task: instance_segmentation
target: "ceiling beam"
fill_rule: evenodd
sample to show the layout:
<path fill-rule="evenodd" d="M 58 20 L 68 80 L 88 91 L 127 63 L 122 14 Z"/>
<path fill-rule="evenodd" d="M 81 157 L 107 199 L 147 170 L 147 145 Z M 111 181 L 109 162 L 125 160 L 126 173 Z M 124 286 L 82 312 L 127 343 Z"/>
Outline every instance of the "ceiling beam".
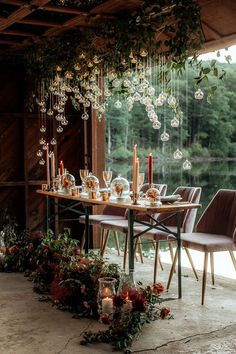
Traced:
<path fill-rule="evenodd" d="M 20 6 L 29 5 L 29 3 L 25 1 L 21 0 L 0 0 L 0 4 L 1 3 L 9 5 L 13 5 Z"/>
<path fill-rule="evenodd" d="M 203 25 L 203 26 L 207 28 L 207 29 L 211 31 L 215 38 L 215 39 L 219 39 L 222 38 L 222 35 L 211 26 L 208 24 L 203 20 L 201 21 Z"/>
<path fill-rule="evenodd" d="M 19 21 L 16 21 L 19 23 L 31 25 L 47 27 L 60 27 L 61 25 L 60 23 L 56 23 L 54 22 L 35 19 L 36 20 L 30 19 L 23 19 Z"/>
<path fill-rule="evenodd" d="M 9 39 L 1 39 L 0 37 L 0 44 L 4 44 L 5 46 L 5 44 L 15 46 L 15 45 L 19 45 L 19 41 L 17 41 Z"/>
<path fill-rule="evenodd" d="M 233 34 L 225 36 L 223 36 L 219 39 L 208 41 L 206 41 L 204 46 L 201 51 L 201 53 L 206 53 L 210 51 L 213 51 L 223 49 L 232 45 L 235 45 L 236 43 L 236 33 L 233 33 Z"/>
<path fill-rule="evenodd" d="M 7 29 L 1 32 L 0 33 L 2 35 L 13 35 L 26 37 L 33 36 L 34 34 L 34 33 L 27 31 L 15 30 L 11 29 L 11 30 L 9 29 Z"/>

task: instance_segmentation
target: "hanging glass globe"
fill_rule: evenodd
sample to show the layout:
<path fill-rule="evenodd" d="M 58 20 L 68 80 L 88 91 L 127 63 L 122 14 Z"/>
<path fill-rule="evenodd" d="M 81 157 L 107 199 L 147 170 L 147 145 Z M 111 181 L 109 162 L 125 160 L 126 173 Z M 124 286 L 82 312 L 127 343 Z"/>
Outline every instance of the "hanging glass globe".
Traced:
<path fill-rule="evenodd" d="M 92 108 L 96 110 L 99 109 L 100 106 L 98 102 L 94 102 L 92 105 Z"/>
<path fill-rule="evenodd" d="M 47 144 L 45 143 L 42 147 L 43 150 L 47 150 Z"/>
<path fill-rule="evenodd" d="M 91 61 L 90 60 L 87 64 L 88 67 L 90 68 L 94 66 L 94 63 Z"/>
<path fill-rule="evenodd" d="M 133 54 L 132 49 L 129 55 L 129 58 L 132 59 L 133 58 Z"/>
<path fill-rule="evenodd" d="M 39 149 L 36 154 L 38 157 L 42 157 L 43 155 L 43 154 L 42 150 Z"/>
<path fill-rule="evenodd" d="M 169 96 L 167 101 L 169 106 L 171 107 L 175 107 L 176 103 L 176 98 L 173 96 L 171 95 Z"/>
<path fill-rule="evenodd" d="M 99 75 L 100 73 L 100 69 L 97 67 L 96 66 L 93 70 L 93 74 L 95 75 Z"/>
<path fill-rule="evenodd" d="M 122 107 L 122 103 L 118 100 L 114 103 L 114 107 L 118 109 L 120 109 Z"/>
<path fill-rule="evenodd" d="M 130 105 L 133 104 L 134 100 L 132 96 L 128 96 L 126 101 L 128 102 L 126 103 Z"/>
<path fill-rule="evenodd" d="M 132 65 L 133 64 L 136 64 L 138 61 L 137 57 L 133 57 L 131 60 Z"/>
<path fill-rule="evenodd" d="M 163 99 L 162 101 L 159 97 L 154 100 L 154 105 L 159 107 L 163 106 L 164 102 Z"/>
<path fill-rule="evenodd" d="M 87 108 L 90 107 L 90 101 L 89 100 L 85 100 L 85 103 L 84 101 L 83 106 Z"/>
<path fill-rule="evenodd" d="M 161 127 L 161 122 L 160 121 L 157 121 L 153 122 L 153 126 L 152 124 L 153 128 L 154 129 L 160 129 Z"/>
<path fill-rule="evenodd" d="M 56 102 L 53 106 L 54 111 L 55 110 L 58 110 L 58 104 Z"/>
<path fill-rule="evenodd" d="M 45 166 L 45 161 L 42 157 L 39 161 L 39 164 L 43 166 L 44 164 Z"/>
<path fill-rule="evenodd" d="M 140 54 L 141 57 L 146 57 L 148 55 L 148 51 L 145 49 L 141 49 L 139 54 Z"/>
<path fill-rule="evenodd" d="M 85 59 L 85 55 L 82 51 L 80 55 L 79 54 L 79 59 Z"/>
<path fill-rule="evenodd" d="M 133 104 L 128 104 L 127 106 L 129 113 L 133 108 Z"/>
<path fill-rule="evenodd" d="M 130 86 L 129 88 L 128 86 L 128 91 L 131 95 L 132 94 L 135 92 L 135 87 L 134 86 Z"/>
<path fill-rule="evenodd" d="M 59 106 L 58 109 L 58 113 L 63 113 L 64 111 L 64 106 L 62 107 L 63 106 Z"/>
<path fill-rule="evenodd" d="M 51 109 L 50 108 L 47 112 L 48 117 L 49 116 L 52 116 L 53 114 L 53 110 Z"/>
<path fill-rule="evenodd" d="M 151 86 L 152 87 L 148 87 L 147 92 L 150 96 L 154 96 L 155 92 L 155 88 Z"/>
<path fill-rule="evenodd" d="M 109 72 L 109 76 L 111 80 L 115 80 L 113 79 L 117 78 L 117 73 L 113 70 Z"/>
<path fill-rule="evenodd" d="M 153 112 L 154 110 L 154 105 L 149 104 L 149 105 L 146 106 L 146 111 L 149 112 Z"/>
<path fill-rule="evenodd" d="M 77 71 L 81 70 L 81 66 L 79 64 L 75 64 L 74 67 L 75 70 Z"/>
<path fill-rule="evenodd" d="M 147 106 L 151 104 L 152 100 L 150 99 L 151 98 L 146 96 L 144 102 L 145 105 Z"/>
<path fill-rule="evenodd" d="M 112 83 L 112 86 L 116 88 L 120 86 L 120 80 L 116 79 L 114 79 Z"/>
<path fill-rule="evenodd" d="M 145 89 L 142 84 L 140 85 L 139 85 L 137 89 L 139 93 L 143 93 L 145 90 Z"/>
<path fill-rule="evenodd" d="M 50 142 L 51 145 L 56 145 L 57 144 L 57 140 L 54 138 L 52 138 Z"/>
<path fill-rule="evenodd" d="M 169 140 L 169 135 L 165 130 L 161 135 L 161 139 L 164 143 L 165 142 Z"/>
<path fill-rule="evenodd" d="M 179 127 L 180 122 L 179 121 L 176 117 L 176 115 L 171 121 L 171 127 L 172 127 L 176 128 Z"/>
<path fill-rule="evenodd" d="M 128 77 L 131 77 L 132 75 L 132 70 L 131 69 L 127 69 L 126 72 L 125 72 Z"/>
<path fill-rule="evenodd" d="M 43 124 L 40 128 L 40 132 L 42 133 L 46 132 L 46 128 Z"/>
<path fill-rule="evenodd" d="M 59 122 L 63 120 L 64 116 L 61 114 L 57 114 L 55 117 L 56 120 L 59 121 Z"/>
<path fill-rule="evenodd" d="M 204 94 L 202 90 L 199 88 L 195 93 L 194 95 L 195 99 L 200 100 L 202 100 L 204 98 Z"/>
<path fill-rule="evenodd" d="M 143 65 L 140 61 L 137 65 L 137 67 L 139 70 L 143 69 Z M 140 76 L 139 75 L 139 77 L 140 77 Z"/>
<path fill-rule="evenodd" d="M 47 111 L 46 107 L 43 106 L 40 110 L 40 112 L 45 113 Z"/>
<path fill-rule="evenodd" d="M 99 57 L 95 55 L 93 58 L 94 63 L 97 64 L 101 61 L 100 60 Z"/>
<path fill-rule="evenodd" d="M 123 82 L 123 86 L 125 87 L 129 87 L 131 83 L 130 82 L 129 80 L 125 79 Z"/>
<path fill-rule="evenodd" d="M 57 130 L 58 133 L 62 133 L 63 131 L 63 127 L 60 125 L 59 125 L 56 130 Z"/>
<path fill-rule="evenodd" d="M 92 74 L 89 78 L 90 83 L 91 82 L 94 82 L 96 79 L 97 78 L 93 75 Z"/>
<path fill-rule="evenodd" d="M 183 163 L 183 169 L 186 170 L 190 170 L 192 167 L 192 165 L 190 161 L 186 159 Z"/>
<path fill-rule="evenodd" d="M 49 151 L 48 155 L 50 159 L 52 157 L 53 151 Z"/>
<path fill-rule="evenodd" d="M 63 126 L 67 126 L 68 124 L 68 120 L 64 119 L 65 120 L 61 121 L 61 125 Z"/>
<path fill-rule="evenodd" d="M 89 118 L 89 114 L 86 112 L 82 114 L 81 117 L 83 120 L 88 120 Z"/>
<path fill-rule="evenodd" d="M 134 101 L 139 101 L 141 97 L 141 95 L 137 92 L 135 92 L 135 94 L 133 96 Z"/>
<path fill-rule="evenodd" d="M 135 76 L 132 81 L 132 82 L 134 85 L 138 85 L 140 80 L 139 80 L 138 76 Z"/>
<path fill-rule="evenodd" d="M 142 82 L 142 85 L 144 89 L 149 87 L 149 84 L 148 80 L 144 79 Z"/>
<path fill-rule="evenodd" d="M 145 72 L 147 76 L 150 76 L 152 72 L 150 67 L 146 67 L 146 68 Z"/>
<path fill-rule="evenodd" d="M 183 155 L 181 151 L 179 149 L 175 149 L 177 150 L 173 153 L 173 156 L 175 160 L 179 160 L 182 159 Z"/>
<path fill-rule="evenodd" d="M 39 143 L 40 145 L 44 145 L 46 142 L 44 138 L 40 138 Z"/>
<path fill-rule="evenodd" d="M 140 101 L 141 104 L 145 104 L 145 100 L 146 96 L 141 96 Z"/>
<path fill-rule="evenodd" d="M 167 93 L 163 92 L 161 92 L 158 97 L 162 102 L 165 102 L 168 96 Z"/>

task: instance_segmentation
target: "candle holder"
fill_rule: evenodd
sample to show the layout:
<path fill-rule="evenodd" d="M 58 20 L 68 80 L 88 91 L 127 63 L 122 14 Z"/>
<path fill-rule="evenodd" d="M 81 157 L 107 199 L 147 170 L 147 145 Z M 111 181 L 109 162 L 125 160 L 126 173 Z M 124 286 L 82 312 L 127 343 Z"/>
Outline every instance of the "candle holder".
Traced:
<path fill-rule="evenodd" d="M 117 281 L 115 278 L 109 277 L 103 277 L 105 278 L 100 278 L 98 279 L 99 283 L 99 288 L 97 301 L 98 303 L 98 312 L 101 317 L 106 316 L 110 319 L 114 318 L 113 317 L 113 297 L 116 293 L 115 289 L 115 285 Z"/>
<path fill-rule="evenodd" d="M 152 184 L 151 184 L 150 188 L 147 190 L 145 200 L 145 204 L 152 207 L 158 207 L 162 205 L 160 198 L 160 193 L 158 189 L 154 188 Z"/>
<path fill-rule="evenodd" d="M 133 201 L 133 203 L 131 204 L 136 205 L 140 204 L 138 201 L 139 197 L 139 193 L 133 193 L 132 199 Z"/>

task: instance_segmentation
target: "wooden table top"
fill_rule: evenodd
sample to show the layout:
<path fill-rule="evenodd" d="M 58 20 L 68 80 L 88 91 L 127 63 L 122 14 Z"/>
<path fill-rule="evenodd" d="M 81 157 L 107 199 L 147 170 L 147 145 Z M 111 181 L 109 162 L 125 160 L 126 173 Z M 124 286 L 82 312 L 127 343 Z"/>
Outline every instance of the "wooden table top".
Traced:
<path fill-rule="evenodd" d="M 82 203 L 86 205 L 94 206 L 99 205 L 116 207 L 130 209 L 139 212 L 143 212 L 152 214 L 156 213 L 167 212 L 176 212 L 183 211 L 189 209 L 200 208 L 201 204 L 185 202 L 164 203 L 160 206 L 150 206 L 145 204 L 145 200 L 139 201 L 139 204 L 132 204 L 132 202 L 118 202 L 104 201 L 100 198 L 95 199 L 83 198 L 80 196 L 73 196 L 69 194 L 39 190 L 35 191 L 41 195 L 64 199 L 73 201 L 77 201 Z"/>

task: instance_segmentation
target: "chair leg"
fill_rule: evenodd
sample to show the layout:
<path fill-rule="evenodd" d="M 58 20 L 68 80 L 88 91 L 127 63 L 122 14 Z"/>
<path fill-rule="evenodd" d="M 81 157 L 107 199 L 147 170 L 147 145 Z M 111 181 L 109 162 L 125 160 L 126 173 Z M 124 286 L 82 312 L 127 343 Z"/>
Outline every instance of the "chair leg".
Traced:
<path fill-rule="evenodd" d="M 235 269 L 236 271 L 236 261 L 235 256 L 233 251 L 229 251 L 231 258 Z"/>
<path fill-rule="evenodd" d="M 126 262 L 128 247 L 128 235 L 126 232 L 125 237 L 124 252 L 123 267 L 124 271 L 126 267 Z"/>
<path fill-rule="evenodd" d="M 119 241 L 118 232 L 116 231 L 114 231 L 114 235 L 117 249 L 118 254 L 120 257 L 120 248 Z"/>
<path fill-rule="evenodd" d="M 140 237 L 138 237 L 138 246 L 140 257 L 141 263 L 144 263 L 143 258 L 142 245 Z"/>
<path fill-rule="evenodd" d="M 101 252 L 101 257 L 103 257 L 105 252 L 106 247 L 110 232 L 110 230 L 105 230 L 104 233 L 104 239 L 103 246 Z"/>
<path fill-rule="evenodd" d="M 102 255 L 103 247 L 104 243 L 105 231 L 106 233 L 105 229 L 102 228 L 101 230 L 100 243 L 100 255 Z"/>
<path fill-rule="evenodd" d="M 159 248 L 158 242 L 155 242 L 155 251 L 154 266 L 154 273 L 153 282 L 155 285 L 157 276 L 158 258 L 158 254 Z"/>
<path fill-rule="evenodd" d="M 205 292 L 206 286 L 207 271 L 208 259 L 208 252 L 205 252 L 204 259 L 203 275 L 202 282 L 202 295 L 201 304 L 204 305 Z"/>
<path fill-rule="evenodd" d="M 212 285 L 216 284 L 215 283 L 214 274 L 214 256 L 213 252 L 210 252 L 210 261 L 211 271 Z"/>
<path fill-rule="evenodd" d="M 174 253 L 173 249 L 172 242 L 168 242 L 169 249 L 172 263 L 173 265 L 174 257 Z M 176 269 L 174 269 L 175 274 L 176 273 Z"/>
<path fill-rule="evenodd" d="M 161 268 L 162 272 L 164 269 L 161 259 L 159 254 L 158 258 L 159 264 Z"/>
<path fill-rule="evenodd" d="M 188 249 L 186 247 L 185 249 L 186 253 L 190 263 L 192 270 L 197 281 L 198 281 L 198 276 L 196 272 L 192 258 L 190 253 Z"/>
<path fill-rule="evenodd" d="M 177 246 L 176 251 L 174 257 L 174 258 L 171 268 L 168 280 L 167 287 L 166 289 L 168 290 L 170 286 L 171 282 L 174 272 L 175 268 L 176 268 L 176 264 L 178 256 L 178 248 Z"/>

